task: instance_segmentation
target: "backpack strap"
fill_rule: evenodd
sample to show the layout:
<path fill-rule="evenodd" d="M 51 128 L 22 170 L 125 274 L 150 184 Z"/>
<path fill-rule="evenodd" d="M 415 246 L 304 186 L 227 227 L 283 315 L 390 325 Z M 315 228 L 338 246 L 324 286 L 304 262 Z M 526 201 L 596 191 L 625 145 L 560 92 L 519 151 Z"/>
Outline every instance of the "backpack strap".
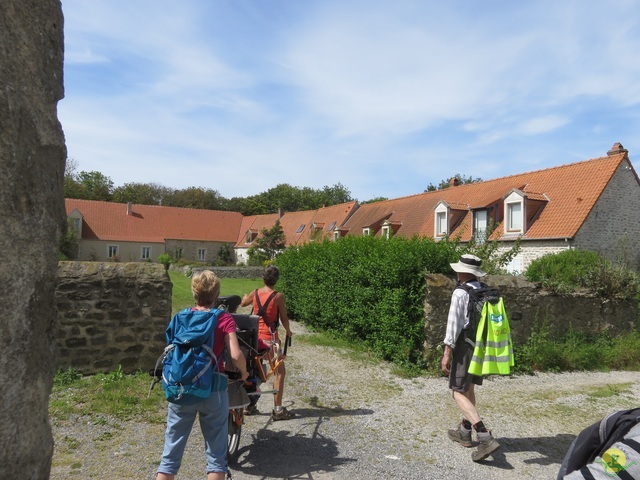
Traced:
<path fill-rule="evenodd" d="M 256 312 L 258 316 L 262 318 L 264 322 L 269 328 L 272 333 L 276 331 L 278 327 L 278 319 L 270 325 L 267 321 L 266 316 L 267 307 L 273 298 L 277 295 L 277 291 L 272 292 L 267 299 L 264 305 L 261 304 L 258 292 L 258 289 L 254 290 L 255 304 L 257 308 Z"/>

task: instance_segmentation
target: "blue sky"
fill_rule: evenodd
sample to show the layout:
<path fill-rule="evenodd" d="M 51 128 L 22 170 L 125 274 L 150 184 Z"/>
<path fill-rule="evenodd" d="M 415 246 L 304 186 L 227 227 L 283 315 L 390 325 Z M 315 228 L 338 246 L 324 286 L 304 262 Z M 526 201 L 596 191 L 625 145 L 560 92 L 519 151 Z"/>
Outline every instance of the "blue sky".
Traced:
<path fill-rule="evenodd" d="M 155 183 L 178 189 L 195 186 L 215 189 L 226 198 L 258 194 L 281 183 L 318 189 L 341 182 L 360 202 L 379 196 L 394 198 L 414 194 L 455 174 L 488 179 L 604 156 L 616 141 L 628 149 L 633 164 L 640 153 L 640 2 L 629 0 L 446 1 L 421 0 L 61 0 L 65 21 L 65 97 L 57 106 L 70 158 L 77 162 L 79 171 L 97 170 L 110 177 L 117 187 L 130 182 Z"/>

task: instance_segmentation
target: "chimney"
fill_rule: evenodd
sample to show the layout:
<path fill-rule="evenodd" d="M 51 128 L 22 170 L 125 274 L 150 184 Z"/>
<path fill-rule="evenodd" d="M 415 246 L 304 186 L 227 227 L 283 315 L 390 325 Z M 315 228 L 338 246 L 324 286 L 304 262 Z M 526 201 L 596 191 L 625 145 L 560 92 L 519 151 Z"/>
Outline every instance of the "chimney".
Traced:
<path fill-rule="evenodd" d="M 132 213 L 133 204 L 132 202 L 128 202 L 127 205 L 127 215 L 132 215 L 133 211 Z"/>
<path fill-rule="evenodd" d="M 458 186 L 460 185 L 460 181 L 458 177 L 452 177 L 449 182 L 449 186 L 452 187 Z"/>
<path fill-rule="evenodd" d="M 623 147 L 620 142 L 616 142 L 612 147 L 607 153 L 608 156 L 611 156 L 623 153 L 628 153 L 628 150 Z"/>
<path fill-rule="evenodd" d="M 279 207 L 278 210 L 278 219 L 281 219 L 283 215 L 282 210 L 283 209 Z"/>

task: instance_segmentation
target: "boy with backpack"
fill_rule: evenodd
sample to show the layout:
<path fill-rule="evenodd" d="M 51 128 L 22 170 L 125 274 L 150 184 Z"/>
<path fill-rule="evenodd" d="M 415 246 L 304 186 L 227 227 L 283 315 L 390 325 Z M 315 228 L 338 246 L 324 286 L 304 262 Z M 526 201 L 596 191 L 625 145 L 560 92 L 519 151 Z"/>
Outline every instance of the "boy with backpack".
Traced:
<path fill-rule="evenodd" d="M 229 314 L 213 307 L 220 291 L 220 282 L 213 272 L 206 270 L 193 275 L 191 289 L 197 306 L 182 310 L 173 317 L 166 331 L 168 345 L 161 359 L 163 388 L 169 404 L 164 449 L 156 480 L 172 480 L 178 472 L 189 435 L 197 414 L 205 442 L 207 462 L 207 480 L 224 480 L 227 469 L 227 444 L 229 401 L 224 365 L 223 352 L 226 348 L 243 381 L 247 378 L 246 361 L 237 341 L 235 320 Z"/>
<path fill-rule="evenodd" d="M 483 460 L 499 449 L 500 445 L 487 429 L 478 413 L 476 406 L 475 385 L 482 385 L 483 376 L 469 373 L 475 347 L 476 333 L 473 323 L 473 306 L 470 302 L 470 295 L 484 287 L 477 279 L 487 274 L 481 268 L 481 259 L 474 255 L 463 254 L 457 263 L 450 264 L 457 275 L 458 283 L 452 294 L 444 343 L 444 352 L 441 362 L 441 368 L 445 374 L 449 375 L 449 387 L 452 391 L 453 397 L 463 416 L 462 420 L 458 427 L 447 432 L 451 440 L 467 447 L 472 447 L 472 428 L 476 433 L 479 445 L 476 451 L 472 452 L 472 461 L 477 462 Z"/>
<path fill-rule="evenodd" d="M 291 338 L 292 334 L 285 304 L 285 299 L 283 294 L 274 290 L 280 274 L 278 267 L 274 265 L 269 265 L 264 269 L 263 276 L 264 287 L 255 290 L 250 294 L 245 294 L 240 305 L 244 307 L 253 304 L 253 314 L 259 316 L 259 339 L 269 346 L 269 356 L 277 355 L 281 343 L 278 333 L 279 322 L 281 321 L 286 333 L 286 337 Z M 282 407 L 284 382 L 286 371 L 284 361 L 282 361 L 277 368 L 274 376 L 273 387 L 276 392 L 274 396 L 274 407 L 270 418 L 274 421 L 287 420 L 293 418 L 294 414 L 289 412 L 286 407 Z M 257 407 L 254 411 L 248 410 L 244 414 L 252 414 L 257 412 Z"/>

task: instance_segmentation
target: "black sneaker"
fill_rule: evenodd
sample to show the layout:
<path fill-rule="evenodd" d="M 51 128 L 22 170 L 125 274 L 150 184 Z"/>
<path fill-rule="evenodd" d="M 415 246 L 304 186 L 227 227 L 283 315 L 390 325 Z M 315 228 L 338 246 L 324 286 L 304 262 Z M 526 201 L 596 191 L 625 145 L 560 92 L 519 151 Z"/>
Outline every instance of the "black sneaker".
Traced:
<path fill-rule="evenodd" d="M 249 405 L 245 408 L 244 413 L 244 414 L 248 416 L 253 415 L 259 414 L 259 411 L 256 405 L 254 403 L 253 405 Z"/>

